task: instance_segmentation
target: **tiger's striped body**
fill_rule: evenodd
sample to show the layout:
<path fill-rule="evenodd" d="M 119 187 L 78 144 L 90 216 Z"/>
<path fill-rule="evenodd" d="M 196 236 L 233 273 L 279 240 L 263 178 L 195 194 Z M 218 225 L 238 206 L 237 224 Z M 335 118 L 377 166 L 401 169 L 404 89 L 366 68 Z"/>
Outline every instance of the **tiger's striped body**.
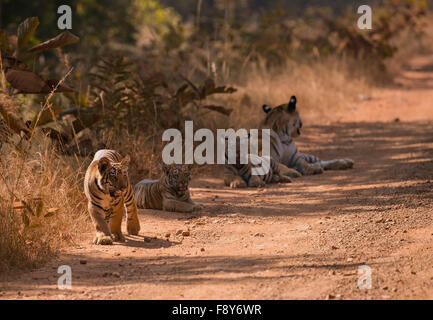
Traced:
<path fill-rule="evenodd" d="M 190 170 L 187 166 L 174 164 L 170 165 L 164 165 L 163 166 L 164 175 L 158 180 L 149 180 L 145 179 L 141 181 L 134 186 L 134 194 L 136 203 L 138 208 L 156 209 L 160 210 L 182 212 L 190 212 L 202 209 L 201 205 L 196 203 L 191 200 L 188 186 L 190 178 Z"/>
<path fill-rule="evenodd" d="M 353 167 L 354 161 L 350 159 L 337 159 L 324 161 L 313 155 L 300 153 L 293 139 L 301 134 L 302 122 L 299 114 L 296 108 L 296 98 L 293 96 L 288 104 L 281 105 L 274 108 L 264 105 L 263 109 L 267 116 L 262 124 L 262 128 L 267 128 L 271 129 L 271 157 L 281 164 L 280 169 L 283 174 L 286 170 L 285 167 L 294 169 L 303 175 L 308 175 L 321 173 L 325 170 L 341 170 Z"/>
<path fill-rule="evenodd" d="M 240 160 L 240 147 L 239 138 L 237 138 L 236 157 L 236 163 L 232 164 L 229 163 L 228 148 L 226 148 L 225 157 L 224 178 L 224 182 L 226 186 L 230 186 L 231 188 L 254 187 L 260 187 L 270 183 L 285 182 L 291 182 L 291 179 L 287 176 L 280 175 L 278 163 L 274 159 L 257 156 L 257 160 L 262 161 L 262 165 L 269 167 L 269 170 L 259 175 L 253 175 L 252 172 L 254 166 L 251 160 L 251 155 L 249 155 L 248 161 L 246 164 L 242 164 Z"/>
<path fill-rule="evenodd" d="M 284 135 L 278 135 L 275 131 L 271 130 L 271 148 L 270 152 L 271 156 L 275 161 L 284 165 L 285 167 L 294 169 L 298 172 L 303 175 L 310 174 L 314 174 L 324 172 L 320 165 L 321 160 L 317 157 L 313 155 L 306 154 L 299 152 L 295 143 L 292 138 L 288 137 Z M 290 175 L 294 177 L 299 176 L 299 175 L 291 173 Z"/>
<path fill-rule="evenodd" d="M 140 229 L 137 211 L 131 186 L 128 178 L 127 167 L 129 160 L 129 156 L 122 158 L 120 154 L 113 150 L 100 150 L 96 153 L 92 162 L 87 169 L 84 181 L 84 191 L 88 201 L 88 209 L 96 230 L 95 244 L 112 244 L 113 241 L 125 241 L 121 231 L 121 224 L 125 208 L 127 213 L 127 229 L 129 234 L 137 235 Z"/>
<path fill-rule="evenodd" d="M 291 182 L 290 178 L 286 177 L 280 177 L 278 163 L 271 158 L 268 160 L 264 160 L 270 162 L 270 169 L 267 174 L 259 175 L 252 175 L 252 169 L 253 167 L 251 163 L 245 164 L 226 164 L 224 170 L 224 179 L 225 185 L 234 188 L 247 187 L 255 187 L 264 186 L 265 184 L 281 182 Z"/>

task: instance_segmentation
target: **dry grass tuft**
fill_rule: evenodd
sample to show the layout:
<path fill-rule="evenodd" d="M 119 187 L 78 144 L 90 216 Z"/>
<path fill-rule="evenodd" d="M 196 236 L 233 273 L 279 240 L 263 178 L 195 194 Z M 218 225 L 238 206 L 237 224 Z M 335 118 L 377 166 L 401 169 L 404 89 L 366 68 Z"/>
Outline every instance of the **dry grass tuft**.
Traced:
<path fill-rule="evenodd" d="M 133 185 L 143 179 L 156 179 L 160 177 L 161 171 L 161 165 L 162 161 L 161 156 L 163 147 L 161 139 L 163 130 L 153 131 L 145 130 L 149 128 L 143 128 L 141 132 L 129 133 L 125 129 L 118 135 L 114 135 L 111 130 L 105 130 L 100 133 L 100 141 L 109 149 L 117 150 L 122 156 L 130 155 L 131 159 L 128 172 L 131 184 Z"/>
<path fill-rule="evenodd" d="M 368 72 L 367 67 L 360 66 L 358 61 L 347 59 L 326 58 L 313 61 L 298 63 L 292 62 L 283 67 L 271 70 L 263 68 L 252 68 L 244 74 L 244 83 L 235 86 L 239 89 L 237 93 L 227 99 L 228 106 L 236 110 L 232 113 L 230 124 L 236 127 L 256 127 L 263 118 L 262 105 L 266 104 L 273 106 L 288 102 L 292 95 L 296 95 L 298 99 L 298 105 L 302 118 L 310 123 L 325 123 L 338 120 L 338 113 L 347 112 L 359 99 L 360 95 L 369 96 L 375 81 L 373 74 Z"/>
<path fill-rule="evenodd" d="M 13 144 L 3 145 L 0 166 L 0 271 L 5 272 L 9 270 L 23 269 L 39 265 L 57 253 L 63 245 L 75 243 L 85 231 L 89 230 L 90 221 L 86 212 L 82 183 L 84 170 L 75 158 L 59 157 L 45 138 L 41 137 L 34 137 L 41 140 L 38 147 L 30 148 L 26 151 L 25 142 L 19 143 L 17 148 Z M 31 210 L 23 208 L 21 204 L 27 204 Z"/>

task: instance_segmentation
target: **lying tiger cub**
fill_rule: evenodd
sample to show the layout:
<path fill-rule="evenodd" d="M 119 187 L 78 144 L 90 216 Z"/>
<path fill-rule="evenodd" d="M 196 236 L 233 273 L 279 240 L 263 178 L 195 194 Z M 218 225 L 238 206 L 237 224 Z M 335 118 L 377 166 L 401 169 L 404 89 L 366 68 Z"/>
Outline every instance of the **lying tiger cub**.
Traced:
<path fill-rule="evenodd" d="M 134 187 L 134 194 L 136 202 L 138 208 L 144 208 L 180 212 L 189 212 L 201 210 L 203 206 L 192 201 L 190 197 L 190 193 L 188 189 L 188 185 L 190 180 L 190 172 L 191 166 L 176 164 L 169 164 L 171 165 L 162 164 L 163 174 L 159 180 L 151 180 L 145 179 L 137 183 Z"/>
<path fill-rule="evenodd" d="M 240 157 L 240 138 L 236 137 L 236 164 L 229 164 L 228 159 L 228 143 L 226 146 L 225 155 L 224 180 L 225 185 L 234 188 L 257 187 L 262 187 L 266 184 L 271 183 L 283 182 L 283 183 L 292 181 L 289 176 L 280 174 L 278 162 L 271 158 L 266 158 L 257 156 L 258 159 L 266 163 L 266 166 L 269 166 L 269 171 L 260 175 L 252 175 L 253 164 L 251 162 L 251 155 L 248 155 L 248 163 L 244 164 L 241 164 Z M 244 139 L 250 139 L 249 133 Z"/>
<path fill-rule="evenodd" d="M 128 164 L 130 160 L 129 155 L 124 158 L 114 150 L 104 150 L 97 151 L 92 162 L 87 169 L 84 181 L 84 191 L 88 201 L 88 208 L 91 218 L 96 229 L 96 236 L 94 239 L 94 244 L 109 245 L 116 241 L 125 241 L 121 231 L 121 224 L 125 207 L 127 212 L 127 229 L 129 234 L 137 235 L 140 229 L 140 226 L 137 214 L 137 210 L 128 177 Z"/>

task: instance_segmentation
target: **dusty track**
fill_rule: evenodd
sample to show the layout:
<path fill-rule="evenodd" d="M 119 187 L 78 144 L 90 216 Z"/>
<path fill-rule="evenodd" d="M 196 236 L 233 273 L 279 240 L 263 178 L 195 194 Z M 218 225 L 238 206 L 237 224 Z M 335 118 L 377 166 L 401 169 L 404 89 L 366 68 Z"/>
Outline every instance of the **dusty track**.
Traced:
<path fill-rule="evenodd" d="M 216 178 L 211 179 L 208 173 L 192 182 L 193 198 L 206 206 L 204 211 L 194 215 L 153 211 L 140 211 L 141 236 L 127 238 L 127 243 L 106 247 L 91 245 L 92 232 L 79 247 L 68 248 L 59 258 L 39 270 L 15 276 L 0 284 L 0 297 L 8 299 L 95 299 L 299 299 L 352 298 L 366 299 L 433 298 L 433 220 L 433 55 L 418 56 L 396 81 L 396 85 L 374 91 L 371 100 L 360 102 L 346 116 L 335 116 L 338 121 L 326 126 L 308 126 L 299 142 L 301 150 L 312 152 L 325 159 L 348 156 L 356 161 L 355 169 L 296 179 L 292 184 L 270 186 L 263 189 L 231 190 L 222 186 L 221 168 L 211 170 Z M 72 291 L 57 290 L 57 267 L 64 264 L 72 266 Z M 372 290 L 360 290 L 357 286 L 357 267 L 365 263 L 372 268 Z M 190 230 L 190 236 L 175 235 L 178 230 Z"/>

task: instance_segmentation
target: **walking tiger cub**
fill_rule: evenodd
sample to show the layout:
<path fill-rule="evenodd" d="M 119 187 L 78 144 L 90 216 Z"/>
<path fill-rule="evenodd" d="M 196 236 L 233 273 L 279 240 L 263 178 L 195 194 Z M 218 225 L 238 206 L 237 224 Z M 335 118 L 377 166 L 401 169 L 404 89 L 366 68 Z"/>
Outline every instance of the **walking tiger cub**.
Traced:
<path fill-rule="evenodd" d="M 128 176 L 128 164 L 130 160 L 129 155 L 123 158 L 120 154 L 113 150 L 104 150 L 97 151 L 93 160 L 87 169 L 84 181 L 84 191 L 88 201 L 88 208 L 91 218 L 96 229 L 96 236 L 93 242 L 99 245 L 109 245 L 116 241 L 125 241 L 121 231 L 121 225 L 125 207 L 127 214 L 127 232 L 132 235 L 137 235 L 140 229 L 135 202 Z"/>
<path fill-rule="evenodd" d="M 163 176 L 158 180 L 148 180 L 146 179 L 139 182 L 134 186 L 134 194 L 136 202 L 138 208 L 158 209 L 160 210 L 180 212 L 189 212 L 201 210 L 203 206 L 192 201 L 190 197 L 188 186 L 190 179 L 190 166 L 178 164 L 163 164 Z"/>
<path fill-rule="evenodd" d="M 265 162 L 262 166 L 265 165 L 269 167 L 269 171 L 260 175 L 252 175 L 253 164 L 251 162 L 251 155 L 248 155 L 248 159 L 246 164 L 241 164 L 240 147 L 240 138 L 236 136 L 236 163 L 229 165 L 228 144 L 227 142 L 225 154 L 224 181 L 225 185 L 234 188 L 257 187 L 261 187 L 268 183 L 287 182 L 292 182 L 289 176 L 280 174 L 278 163 L 272 158 L 257 157 L 260 161 Z M 244 139 L 250 139 L 249 133 Z"/>
<path fill-rule="evenodd" d="M 271 129 L 271 157 L 284 166 L 280 166 L 280 171 L 286 175 L 284 167 L 293 168 L 303 175 L 309 175 L 321 173 L 325 170 L 342 170 L 353 167 L 354 161 L 351 159 L 337 159 L 324 161 L 313 155 L 306 154 L 299 152 L 293 139 L 297 137 L 301 134 L 302 122 L 299 113 L 296 109 L 296 97 L 292 96 L 289 103 L 272 108 L 267 105 L 263 105 L 262 109 L 266 113 L 266 117 L 262 124 L 261 128 L 267 128 Z"/>

